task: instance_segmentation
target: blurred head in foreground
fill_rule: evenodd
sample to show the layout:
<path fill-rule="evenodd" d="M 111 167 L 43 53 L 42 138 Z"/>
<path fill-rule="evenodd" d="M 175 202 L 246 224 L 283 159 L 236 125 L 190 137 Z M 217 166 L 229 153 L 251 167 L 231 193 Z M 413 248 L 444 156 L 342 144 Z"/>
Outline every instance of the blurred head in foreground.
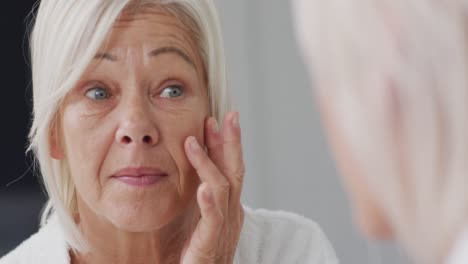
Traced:
<path fill-rule="evenodd" d="M 465 1 L 391 0 L 324 1 L 312 0 L 294 0 L 294 8 L 297 34 L 308 69 L 313 81 L 324 124 L 345 184 L 349 192 L 356 220 L 362 232 L 373 238 L 393 238 L 399 241 L 413 258 L 420 263 L 438 263 L 448 252 L 457 234 L 467 224 L 468 202 L 468 59 L 467 48 L 468 16 Z"/>

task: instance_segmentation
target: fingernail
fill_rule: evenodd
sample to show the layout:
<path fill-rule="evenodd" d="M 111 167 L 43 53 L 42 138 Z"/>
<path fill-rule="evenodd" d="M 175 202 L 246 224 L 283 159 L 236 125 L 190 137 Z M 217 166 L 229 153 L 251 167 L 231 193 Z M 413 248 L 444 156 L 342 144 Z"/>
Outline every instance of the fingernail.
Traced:
<path fill-rule="evenodd" d="M 235 128 L 239 128 L 240 127 L 239 120 L 239 113 L 237 112 L 232 115 L 234 115 L 232 119 L 232 124 Z"/>
<path fill-rule="evenodd" d="M 196 139 L 194 138 L 196 137 L 191 136 L 189 139 L 189 145 L 191 150 L 193 151 L 197 151 L 201 148 L 200 147 Z"/>
<path fill-rule="evenodd" d="M 213 132 L 217 133 L 219 132 L 219 128 L 217 120 L 215 118 L 211 118 L 211 128 Z"/>

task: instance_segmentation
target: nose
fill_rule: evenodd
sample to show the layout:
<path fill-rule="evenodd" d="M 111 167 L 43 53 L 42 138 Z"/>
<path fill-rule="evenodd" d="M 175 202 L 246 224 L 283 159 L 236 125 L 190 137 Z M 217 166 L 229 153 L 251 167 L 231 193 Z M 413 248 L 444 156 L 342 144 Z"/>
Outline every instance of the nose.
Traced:
<path fill-rule="evenodd" d="M 119 126 L 115 134 L 116 143 L 122 146 L 143 146 L 150 147 L 156 145 L 159 140 L 159 132 L 149 110 L 145 109 L 141 102 L 136 102 L 131 105 L 123 106 Z"/>

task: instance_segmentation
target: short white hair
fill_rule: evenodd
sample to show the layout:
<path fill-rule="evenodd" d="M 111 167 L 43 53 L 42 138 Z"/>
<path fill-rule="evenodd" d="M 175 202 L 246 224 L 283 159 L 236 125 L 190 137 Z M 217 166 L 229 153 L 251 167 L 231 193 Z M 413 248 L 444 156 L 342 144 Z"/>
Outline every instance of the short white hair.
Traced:
<path fill-rule="evenodd" d="M 343 132 L 359 167 L 363 170 L 367 185 L 387 214 L 398 239 L 418 263 L 435 263 L 439 261 L 443 250 L 467 220 L 468 212 L 468 32 L 467 0 L 442 1 L 422 0 L 295 0 L 295 14 L 298 33 L 317 87 L 316 91 L 320 103 L 333 112 L 334 121 Z"/>
<path fill-rule="evenodd" d="M 81 252 L 88 250 L 88 246 L 74 221 L 73 216 L 77 209 L 75 188 L 66 160 L 56 160 L 50 157 L 50 140 L 52 129 L 57 129 L 57 115 L 63 98 L 76 84 L 95 55 L 120 14 L 131 6 L 132 10 L 136 8 L 151 5 L 161 8 L 177 18 L 189 31 L 198 47 L 198 51 L 203 63 L 207 85 L 211 107 L 211 114 L 221 123 L 226 112 L 230 110 L 230 97 L 226 82 L 225 63 L 223 43 L 217 11 L 212 0 L 142 0 L 138 1 L 128 0 L 42 0 L 37 11 L 31 35 L 30 50 L 31 54 L 33 97 L 33 122 L 30 132 L 30 149 L 35 154 L 49 199 L 42 216 L 41 225 L 44 225 L 52 212 L 56 214 L 64 230 L 67 242 L 73 250 Z"/>

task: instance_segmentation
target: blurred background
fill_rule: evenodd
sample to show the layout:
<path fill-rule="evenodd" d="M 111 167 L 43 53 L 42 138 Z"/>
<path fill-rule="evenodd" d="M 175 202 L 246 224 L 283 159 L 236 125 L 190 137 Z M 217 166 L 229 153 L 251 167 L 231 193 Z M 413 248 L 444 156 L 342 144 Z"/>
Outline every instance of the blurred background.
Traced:
<path fill-rule="evenodd" d="M 35 1 L 23 0 L 9 2 L 0 15 L 0 30 L 2 34 L 0 42 L 0 49 L 2 54 L 0 58 L 0 89 L 3 95 L 0 105 L 0 118 L 1 122 L 0 129 L 0 163 L 3 171 L 0 177 L 0 256 L 4 255 L 37 230 L 40 211 L 45 201 L 37 176 L 30 171 L 31 157 L 25 156 L 28 129 L 30 122 L 31 100 L 30 73 L 29 64 L 27 60 L 27 39 L 25 34 L 26 24 L 25 19 Z"/>
<path fill-rule="evenodd" d="M 281 0 L 216 0 L 220 13 L 228 63 L 228 77 L 236 107 L 241 114 L 246 171 L 243 201 L 249 207 L 291 211 L 312 219 L 319 223 L 332 243 L 342 263 L 352 263 L 389 264 L 402 263 L 399 250 L 389 243 L 369 243 L 362 239 L 353 225 L 346 195 L 341 185 L 320 126 L 320 121 L 313 100 L 311 85 L 295 41 L 289 1 Z M 0 150 L 0 158 L 4 172 L 0 178 L 0 256 L 4 255 L 37 230 L 40 212 L 45 201 L 45 197 L 38 177 L 31 168 L 31 157 L 25 156 L 27 134 L 30 123 L 31 99 L 30 74 L 26 33 L 27 23 L 25 19 L 32 8 L 34 1 L 21 0 L 9 3 L 8 11 L 0 17 L 0 25 L 4 36 L 0 42 L 0 47 L 3 54 L 0 60 L 1 88 L 6 94 L 0 107 L 0 113 L 2 122 Z"/>

